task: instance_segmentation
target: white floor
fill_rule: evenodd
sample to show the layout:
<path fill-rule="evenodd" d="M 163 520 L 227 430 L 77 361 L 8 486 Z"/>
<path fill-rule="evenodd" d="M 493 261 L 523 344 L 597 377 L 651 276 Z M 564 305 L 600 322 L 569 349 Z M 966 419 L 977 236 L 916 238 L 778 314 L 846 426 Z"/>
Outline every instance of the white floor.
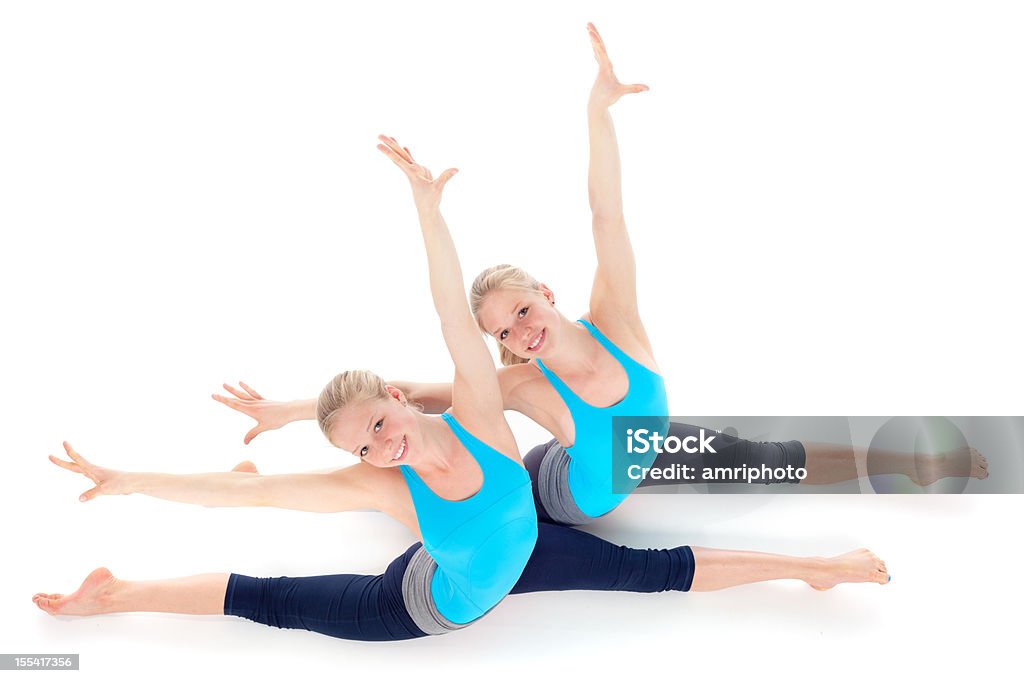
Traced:
<path fill-rule="evenodd" d="M 1020 654 L 1022 495 L 990 495 L 973 482 L 964 495 L 638 496 L 590 530 L 619 543 L 652 547 L 685 544 L 819 556 L 867 546 L 887 561 L 892 585 L 844 585 L 824 594 L 785 580 L 706 594 L 548 594 L 511 597 L 481 623 L 448 637 L 368 645 L 231 618 L 146 614 L 54 619 L 32 605 L 35 592 L 68 592 L 99 565 L 131 580 L 231 571 L 261 576 L 379 571 L 414 540 L 396 523 L 368 512 L 333 515 L 189 506 L 135 496 L 77 503 L 88 482 L 47 462 L 65 438 L 103 467 L 166 472 L 219 471 L 249 457 L 266 473 L 323 469 L 353 462 L 307 424 L 240 443 L 252 423 L 208 398 L 225 381 L 245 380 L 273 399 L 312 397 L 336 371 L 367 366 L 392 379 L 447 381 L 452 373 L 428 293 L 425 261 L 406 181 L 374 148 L 377 133 L 393 134 L 434 171 L 458 166 L 443 205 L 467 280 L 495 262 L 521 264 L 551 287 L 567 317 L 586 311 L 595 262 L 587 200 L 586 98 L 595 69 L 584 25 L 598 24 L 620 79 L 651 86 L 612 109 L 622 157 L 624 204 L 636 258 L 640 308 L 676 415 L 1021 415 L 1019 250 L 1024 119 L 1022 9 L 1000 2 L 726 3 L 517 2 L 513 4 L 389 1 L 375 3 L 111 2 L 0 3 L 0 232 L 0 396 L 1 652 L 81 654 L 80 680 L 110 682 L 223 674 L 251 680 L 391 680 L 395 674 L 450 680 L 634 677 L 647 672 L 671 680 L 733 676 L 750 680 L 996 680 L 1013 676 Z M 548 437 L 515 416 L 511 423 L 523 449 Z M 991 478 L 1021 491 L 1017 461 Z"/>
<path fill-rule="evenodd" d="M 795 581 L 778 581 L 705 594 L 607 594 L 587 592 L 514 596 L 474 627 L 445 637 L 386 644 L 347 642 L 308 632 L 281 630 L 235 618 L 148 614 L 107 615 L 93 618 L 51 617 L 34 608 L 29 597 L 36 591 L 67 592 L 94 566 L 106 565 L 119 576 L 138 579 L 216 571 L 287 576 L 381 569 L 410 539 L 398 525 L 370 513 L 324 516 L 268 510 L 191 509 L 145 500 L 100 500 L 86 513 L 68 512 L 62 530 L 30 522 L 44 516 L 42 509 L 24 509 L 25 530 L 7 534 L 9 546 L 26 549 L 9 554 L 0 606 L 5 617 L 0 637 L 5 652 L 80 653 L 85 680 L 127 680 L 152 669 L 176 676 L 204 672 L 240 672 L 245 676 L 390 676 L 435 671 L 452 680 L 479 680 L 482 671 L 514 676 L 619 674 L 746 675 L 777 680 L 822 674 L 845 680 L 876 674 L 975 676 L 985 679 L 1014 666 L 1020 631 L 1008 626 L 1024 605 L 1019 573 L 1024 554 L 1006 535 L 1007 522 L 1021 519 L 1022 496 L 647 496 L 635 499 L 594 529 L 608 539 L 637 546 L 687 544 L 798 554 L 833 554 L 865 545 L 885 559 L 893 576 L 891 585 L 843 585 L 823 594 Z M 117 542 L 107 534 L 128 535 L 130 540 Z"/>

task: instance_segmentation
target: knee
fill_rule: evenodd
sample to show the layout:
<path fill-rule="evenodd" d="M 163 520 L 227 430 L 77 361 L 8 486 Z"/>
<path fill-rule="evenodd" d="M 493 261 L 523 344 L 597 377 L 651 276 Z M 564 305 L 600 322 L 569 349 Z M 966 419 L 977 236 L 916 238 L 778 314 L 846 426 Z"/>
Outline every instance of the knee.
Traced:
<path fill-rule="evenodd" d="M 679 588 L 677 590 L 688 593 L 692 585 L 695 572 L 695 559 L 693 551 L 691 547 L 687 545 L 672 549 L 678 552 L 678 572 L 677 579 Z"/>
<path fill-rule="evenodd" d="M 225 614 L 239 617 L 270 626 L 282 628 L 282 623 L 277 614 L 274 597 L 282 578 L 261 578 L 232 574 L 229 579 L 225 599 Z"/>
<path fill-rule="evenodd" d="M 627 574 L 620 577 L 620 589 L 639 592 L 689 591 L 693 581 L 695 566 L 694 556 L 691 547 L 687 545 L 665 550 L 633 550 L 633 562 Z"/>
<path fill-rule="evenodd" d="M 806 461 L 806 454 L 802 443 L 797 440 L 782 442 L 765 442 L 756 444 L 762 453 L 757 462 L 766 464 L 772 471 L 790 469 L 794 471 L 805 467 Z M 765 483 L 799 483 L 799 479 L 785 477 L 770 480 Z"/>

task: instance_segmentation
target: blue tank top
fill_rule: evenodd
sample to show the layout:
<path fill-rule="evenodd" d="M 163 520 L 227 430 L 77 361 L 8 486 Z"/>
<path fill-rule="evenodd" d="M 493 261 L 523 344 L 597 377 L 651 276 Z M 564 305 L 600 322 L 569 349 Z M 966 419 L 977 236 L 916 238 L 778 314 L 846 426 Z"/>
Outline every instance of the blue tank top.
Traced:
<path fill-rule="evenodd" d="M 637 421 L 638 425 L 660 433 L 663 437 L 668 435 L 668 407 L 666 391 L 662 376 L 648 369 L 625 354 L 588 321 L 578 320 L 601 345 L 620 363 L 627 375 L 629 387 L 626 396 L 619 402 L 609 407 L 599 408 L 584 402 L 537 358 L 536 365 L 557 391 L 570 411 L 575 427 L 575 440 L 573 446 L 565 450 L 569 455 L 568 478 L 569 489 L 574 501 L 581 511 L 592 517 L 598 517 L 617 507 L 639 483 L 639 479 L 629 479 L 624 471 L 616 473 L 616 482 L 624 493 L 613 493 L 613 464 L 612 459 L 613 441 L 612 418 L 616 416 L 631 416 L 645 418 Z M 627 462 L 644 467 L 650 466 L 657 454 L 651 448 L 647 454 L 632 454 Z M 620 452 L 625 453 L 625 448 L 620 444 Z M 620 461 L 618 467 L 625 470 Z"/>
<path fill-rule="evenodd" d="M 399 466 L 411 494 L 425 548 L 438 565 L 432 578 L 431 591 L 436 607 L 445 618 L 457 624 L 468 623 L 480 617 L 504 598 L 519 579 L 533 551 L 538 532 L 536 512 L 529 475 L 525 468 L 481 441 L 465 430 L 450 413 L 443 413 L 442 417 L 483 471 L 483 485 L 477 493 L 463 501 L 450 501 L 437 496 L 408 465 Z"/>

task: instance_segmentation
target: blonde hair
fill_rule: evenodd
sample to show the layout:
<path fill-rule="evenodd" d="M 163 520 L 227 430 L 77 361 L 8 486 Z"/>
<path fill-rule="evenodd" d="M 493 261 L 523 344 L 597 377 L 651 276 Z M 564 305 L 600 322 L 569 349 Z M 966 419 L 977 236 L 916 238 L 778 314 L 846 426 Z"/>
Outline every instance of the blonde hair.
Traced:
<path fill-rule="evenodd" d="M 365 370 L 352 370 L 339 373 L 324 388 L 317 399 L 316 412 L 317 421 L 325 436 L 330 440 L 329 433 L 337 420 L 338 414 L 345 406 L 362 401 L 392 398 L 387 390 L 385 381 L 375 373 Z M 422 412 L 423 408 L 422 404 L 409 400 L 407 396 L 405 405 Z"/>
<path fill-rule="evenodd" d="M 373 372 L 362 370 L 344 371 L 337 375 L 324 387 L 317 400 L 316 413 L 318 423 L 325 436 L 330 440 L 329 432 L 337 420 L 339 412 L 346 406 L 361 401 L 377 399 L 386 399 L 390 396 L 386 389 L 384 380 Z"/>
<path fill-rule="evenodd" d="M 483 327 L 479 317 L 479 311 L 487 295 L 497 289 L 510 289 L 536 292 L 540 292 L 540 282 L 534 278 L 521 268 L 507 264 L 500 264 L 486 269 L 475 278 L 470 291 L 470 304 L 473 316 L 482 332 L 488 332 Z M 513 353 L 498 341 L 498 347 L 501 363 L 506 366 L 527 363 L 528 359 L 523 358 Z"/>

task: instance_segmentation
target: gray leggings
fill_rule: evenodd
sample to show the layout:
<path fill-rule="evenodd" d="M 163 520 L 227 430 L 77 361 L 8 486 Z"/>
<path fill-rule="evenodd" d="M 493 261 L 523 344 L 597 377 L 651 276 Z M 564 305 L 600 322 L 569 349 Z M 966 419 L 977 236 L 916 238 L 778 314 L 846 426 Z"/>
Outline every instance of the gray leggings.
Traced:
<path fill-rule="evenodd" d="M 778 468 L 792 466 L 793 471 L 806 466 L 806 454 L 803 444 L 797 440 L 778 442 L 751 441 L 724 433 L 715 433 L 713 442 L 716 453 L 661 453 L 652 467 L 670 468 L 672 464 L 689 465 L 697 478 L 687 482 L 696 484 L 747 483 L 746 477 L 730 478 L 717 478 L 712 481 L 704 481 L 701 476 L 705 467 L 716 468 L 738 468 L 745 465 L 751 468 L 759 468 L 764 464 L 773 472 Z M 701 427 L 683 423 L 671 422 L 669 436 L 676 436 L 681 440 L 689 436 L 695 437 L 698 441 Z M 799 479 L 795 478 L 775 478 L 758 480 L 755 484 L 790 483 L 800 483 Z M 654 486 L 678 483 L 644 478 L 638 486 Z"/>
<path fill-rule="evenodd" d="M 734 468 L 746 465 L 754 469 L 765 465 L 772 470 L 791 466 L 795 470 L 806 466 L 806 454 L 803 444 L 797 440 L 781 442 L 756 442 L 717 432 L 714 441 L 715 453 L 661 453 L 652 467 L 669 468 L 674 464 L 691 466 L 697 478 L 687 483 L 747 483 L 745 478 L 731 479 L 719 478 L 712 482 L 705 482 L 700 478 L 705 467 L 718 468 Z M 532 481 L 539 521 L 570 526 L 586 524 L 594 520 L 576 507 L 568 487 L 568 455 L 555 439 L 530 450 L 523 459 Z M 701 427 L 677 422 L 670 422 L 669 434 L 682 440 L 689 436 L 699 437 Z M 679 483 L 645 478 L 638 486 L 653 486 Z M 781 483 L 799 483 L 798 479 L 778 479 L 758 480 L 758 484 Z"/>

